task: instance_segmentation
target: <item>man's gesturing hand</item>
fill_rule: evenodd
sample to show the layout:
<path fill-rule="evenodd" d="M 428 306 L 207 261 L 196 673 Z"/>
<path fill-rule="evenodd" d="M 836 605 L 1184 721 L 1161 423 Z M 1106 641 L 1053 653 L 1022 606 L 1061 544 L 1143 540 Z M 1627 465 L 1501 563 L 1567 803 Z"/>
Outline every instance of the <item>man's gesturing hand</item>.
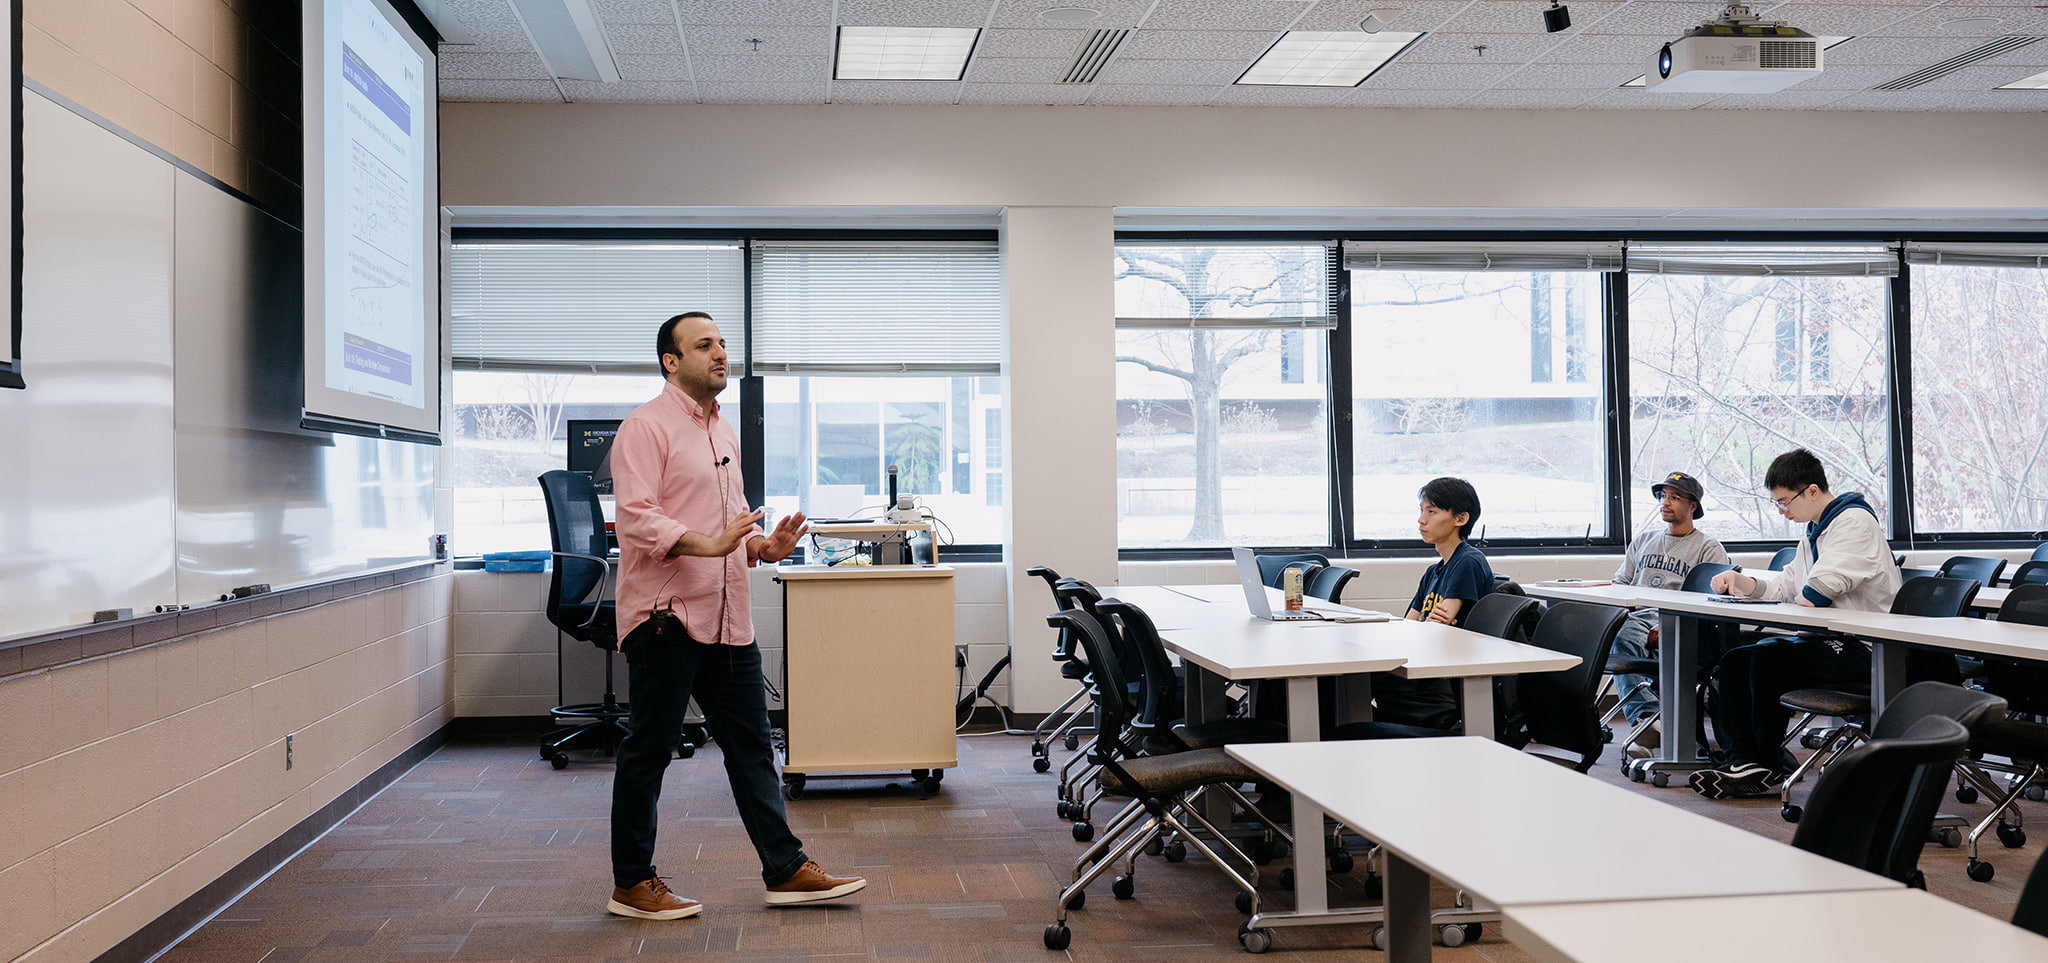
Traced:
<path fill-rule="evenodd" d="M 694 531 L 684 533 L 671 548 L 668 555 L 672 557 L 682 555 L 710 557 L 720 557 L 731 554 L 750 533 L 752 529 L 763 517 L 760 512 L 748 512 L 737 516 L 723 531 L 714 534 Z"/>

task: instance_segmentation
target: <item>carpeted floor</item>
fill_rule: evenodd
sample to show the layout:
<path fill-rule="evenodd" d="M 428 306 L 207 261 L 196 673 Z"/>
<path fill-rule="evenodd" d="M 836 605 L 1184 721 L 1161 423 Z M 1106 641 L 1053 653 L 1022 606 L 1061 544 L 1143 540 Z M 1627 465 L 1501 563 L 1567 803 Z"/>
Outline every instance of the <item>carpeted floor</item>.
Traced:
<path fill-rule="evenodd" d="M 1115 901 L 1105 879 L 1072 917 L 1073 943 L 1064 955 L 1042 948 L 1054 896 L 1081 846 L 1054 812 L 1054 776 L 1033 773 L 1024 736 L 960 738 L 960 762 L 935 798 L 885 786 L 886 779 L 814 780 L 788 813 L 809 852 L 831 872 L 867 875 L 869 889 L 840 902 L 773 909 L 763 905 L 758 863 L 737 820 L 716 746 L 672 764 L 664 797 L 658 864 L 678 892 L 706 903 L 701 917 L 665 923 L 607 916 L 610 760 L 589 757 L 556 772 L 524 740 L 453 743 L 439 751 L 163 957 L 169 963 L 463 959 L 592 960 L 663 955 L 696 959 L 1169 960 L 1239 956 L 1232 884 L 1195 856 L 1179 864 L 1141 857 L 1135 900 Z M 1985 855 L 1999 867 L 1996 880 L 1981 885 L 1964 877 L 1965 851 L 1929 847 L 1921 863 L 1934 893 L 2005 919 L 2042 841 L 2012 852 L 1987 839 Z M 1709 802 L 1682 788 L 1656 789 L 1622 780 L 1612 748 L 1594 777 L 1777 839 L 1789 840 L 1792 826 L 1779 818 L 1776 801 Z M 1272 959 L 1376 959 L 1363 926 L 1277 930 Z M 1445 961 L 1528 960 L 1489 924 L 1480 943 L 1436 952 Z M 1334 904 L 1364 901 L 1357 872 L 1335 880 Z M 1261 896 L 1277 909 L 1291 903 L 1269 874 Z M 1986 804 L 1958 805 L 1950 798 L 1946 811 L 1981 816 Z M 1593 838 L 1586 846 L 1625 846 L 1627 841 Z M 1685 868 L 1644 866 L 1643 873 L 1683 872 Z M 2038 816 L 2043 804 L 2026 803 L 2026 816 Z"/>

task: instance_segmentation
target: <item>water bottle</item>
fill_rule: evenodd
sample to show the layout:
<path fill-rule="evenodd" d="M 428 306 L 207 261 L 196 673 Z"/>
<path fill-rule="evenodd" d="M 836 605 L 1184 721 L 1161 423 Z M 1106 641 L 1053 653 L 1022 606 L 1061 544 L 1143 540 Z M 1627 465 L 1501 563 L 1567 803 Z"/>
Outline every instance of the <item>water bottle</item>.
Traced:
<path fill-rule="evenodd" d="M 1301 611 L 1303 607 L 1303 571 L 1298 567 L 1290 566 L 1283 571 L 1283 585 L 1284 607 L 1286 611 L 1293 612 Z"/>

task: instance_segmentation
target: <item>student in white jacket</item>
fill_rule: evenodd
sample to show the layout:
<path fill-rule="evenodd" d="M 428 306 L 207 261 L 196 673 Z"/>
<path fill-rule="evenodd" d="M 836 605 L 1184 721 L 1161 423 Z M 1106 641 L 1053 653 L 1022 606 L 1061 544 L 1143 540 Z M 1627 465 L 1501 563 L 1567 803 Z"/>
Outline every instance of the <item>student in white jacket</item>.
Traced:
<path fill-rule="evenodd" d="M 1765 484 L 1783 516 L 1806 525 L 1792 561 L 1780 572 L 1755 574 L 1733 571 L 1715 576 L 1714 591 L 1809 606 L 1887 612 L 1902 581 L 1875 510 L 1859 492 L 1830 493 L 1821 461 L 1804 448 L 1777 456 L 1766 471 Z M 1790 713 L 1778 703 L 1783 693 L 1804 687 L 1837 687 L 1869 679 L 1871 655 L 1866 644 L 1844 635 L 1773 637 L 1726 652 L 1714 676 L 1718 695 L 1714 727 L 1727 756 L 1721 767 L 1694 773 L 1688 784 L 1709 799 L 1775 794 L 1795 762 L 1781 745 Z"/>

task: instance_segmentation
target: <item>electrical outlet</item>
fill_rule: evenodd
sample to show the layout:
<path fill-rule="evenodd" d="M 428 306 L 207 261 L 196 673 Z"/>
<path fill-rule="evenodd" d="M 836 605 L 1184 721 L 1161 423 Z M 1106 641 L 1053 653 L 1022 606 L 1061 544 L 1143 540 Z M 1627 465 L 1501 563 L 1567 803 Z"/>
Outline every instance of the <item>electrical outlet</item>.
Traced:
<path fill-rule="evenodd" d="M 295 736 L 289 733 L 285 738 L 284 744 L 285 748 L 285 768 L 288 772 L 293 768 L 294 762 L 293 758 L 294 748 L 293 741 Z"/>

